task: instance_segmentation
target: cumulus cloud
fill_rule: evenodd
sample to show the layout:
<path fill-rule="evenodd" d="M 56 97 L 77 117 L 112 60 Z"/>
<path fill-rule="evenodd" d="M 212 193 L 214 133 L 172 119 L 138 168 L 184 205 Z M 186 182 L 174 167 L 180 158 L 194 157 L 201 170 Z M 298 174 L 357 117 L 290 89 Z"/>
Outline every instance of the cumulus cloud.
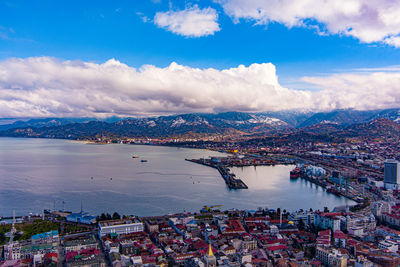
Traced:
<path fill-rule="evenodd" d="M 157 26 L 168 30 L 176 34 L 188 37 L 200 37 L 205 36 L 212 35 L 220 30 L 218 22 L 218 15 L 215 9 L 210 7 L 201 9 L 196 5 L 192 7 L 187 7 L 186 9 L 177 11 L 157 12 L 154 18 L 154 22 Z"/>
<path fill-rule="evenodd" d="M 375 109 L 396 108 L 400 107 L 400 68 L 396 72 L 393 68 L 390 72 L 374 72 L 358 74 L 337 74 L 325 77 L 304 77 L 302 80 L 324 89 L 314 93 L 314 109 L 336 109 L 351 108 L 364 110 Z"/>
<path fill-rule="evenodd" d="M 86 116 L 136 115 L 141 116 L 193 112 L 215 112 L 227 110 L 248 111 L 276 110 L 288 108 L 301 108 L 310 104 L 311 92 L 291 90 L 283 87 L 279 84 L 274 65 L 270 63 L 260 64 L 253 64 L 247 67 L 241 65 L 235 68 L 221 70 L 213 69 L 199 69 L 172 63 L 168 67 L 162 68 L 151 65 L 146 65 L 137 70 L 113 59 L 101 64 L 77 61 L 62 61 L 54 58 L 44 57 L 21 59 L 15 58 L 0 62 L 0 117 L 32 117 L 55 116 L 65 117 Z"/>
<path fill-rule="evenodd" d="M 237 22 L 241 19 L 252 20 L 259 24 L 266 25 L 273 22 L 281 23 L 289 27 L 303 27 L 318 28 L 318 32 L 322 34 L 340 34 L 354 37 L 365 43 L 382 42 L 395 47 L 400 47 L 400 1 L 394 0 L 336 0 L 332 1 L 320 0 L 299 0 L 295 1 L 287 0 L 215 0 L 215 2 L 221 4 L 225 12 L 229 15 Z"/>
<path fill-rule="evenodd" d="M 388 71 L 376 70 L 350 74 L 339 74 L 323 77 L 304 77 L 303 81 L 319 87 L 319 91 L 294 90 L 280 86 L 275 67 L 272 63 L 255 64 L 220 70 L 211 68 L 203 69 L 187 67 L 173 62 L 168 67 L 162 68 L 151 65 L 145 65 L 137 69 L 112 59 L 102 64 L 78 61 L 62 61 L 55 58 L 44 57 L 26 58 L 27 59 L 16 58 L 0 61 L 0 117 L 86 117 L 166 115 L 179 113 L 202 112 L 208 113 L 233 110 L 251 112 L 272 111 L 294 109 L 303 109 L 326 110 L 340 108 L 369 109 L 399 107 L 400 99 L 400 70 L 394 66 Z"/>

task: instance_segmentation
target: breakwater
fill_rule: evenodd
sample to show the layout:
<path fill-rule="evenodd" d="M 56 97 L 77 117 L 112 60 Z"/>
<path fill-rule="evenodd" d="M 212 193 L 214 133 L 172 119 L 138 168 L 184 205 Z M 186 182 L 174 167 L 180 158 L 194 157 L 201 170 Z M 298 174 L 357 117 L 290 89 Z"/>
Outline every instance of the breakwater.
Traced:
<path fill-rule="evenodd" d="M 185 159 L 188 161 L 195 163 L 200 164 L 214 168 L 218 170 L 227 185 L 230 189 L 248 189 L 248 187 L 241 179 L 237 178 L 235 174 L 231 173 L 229 168 L 228 167 L 217 162 L 213 162 L 212 160 L 208 159 Z"/>

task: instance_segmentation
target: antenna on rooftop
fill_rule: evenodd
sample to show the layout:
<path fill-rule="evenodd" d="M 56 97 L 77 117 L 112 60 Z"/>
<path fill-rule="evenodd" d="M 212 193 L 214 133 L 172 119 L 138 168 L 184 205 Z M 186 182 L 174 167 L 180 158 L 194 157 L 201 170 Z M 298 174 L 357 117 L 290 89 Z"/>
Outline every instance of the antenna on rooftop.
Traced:
<path fill-rule="evenodd" d="M 83 204 L 81 199 L 81 209 L 80 213 L 83 213 Z"/>

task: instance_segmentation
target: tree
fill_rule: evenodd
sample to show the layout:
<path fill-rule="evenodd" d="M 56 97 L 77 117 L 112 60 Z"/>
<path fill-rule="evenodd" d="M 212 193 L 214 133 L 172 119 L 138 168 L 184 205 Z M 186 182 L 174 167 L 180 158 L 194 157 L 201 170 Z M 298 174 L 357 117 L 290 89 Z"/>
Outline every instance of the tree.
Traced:
<path fill-rule="evenodd" d="M 328 213 L 329 211 L 328 207 L 324 207 L 324 213 Z"/>
<path fill-rule="evenodd" d="M 102 213 L 100 216 L 99 220 L 107 220 L 107 217 L 105 213 Z"/>
<path fill-rule="evenodd" d="M 303 220 L 301 219 L 299 220 L 298 229 L 300 230 L 304 230 L 305 229 L 305 225 Z"/>
<path fill-rule="evenodd" d="M 4 244 L 6 240 L 6 239 L 5 235 L 2 233 L 0 233 L 0 244 Z"/>
<path fill-rule="evenodd" d="M 117 220 L 117 219 L 121 219 L 121 216 L 116 212 L 115 211 L 112 217 L 112 219 Z"/>

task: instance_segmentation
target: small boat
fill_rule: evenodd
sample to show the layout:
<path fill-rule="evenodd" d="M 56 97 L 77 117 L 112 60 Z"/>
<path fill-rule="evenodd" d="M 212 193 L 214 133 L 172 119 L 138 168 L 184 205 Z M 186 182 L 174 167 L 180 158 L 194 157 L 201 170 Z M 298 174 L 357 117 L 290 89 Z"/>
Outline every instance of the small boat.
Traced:
<path fill-rule="evenodd" d="M 147 162 L 147 160 L 143 159 L 142 158 L 141 162 Z"/>
<path fill-rule="evenodd" d="M 139 158 L 139 156 L 133 155 L 132 158 Z"/>

